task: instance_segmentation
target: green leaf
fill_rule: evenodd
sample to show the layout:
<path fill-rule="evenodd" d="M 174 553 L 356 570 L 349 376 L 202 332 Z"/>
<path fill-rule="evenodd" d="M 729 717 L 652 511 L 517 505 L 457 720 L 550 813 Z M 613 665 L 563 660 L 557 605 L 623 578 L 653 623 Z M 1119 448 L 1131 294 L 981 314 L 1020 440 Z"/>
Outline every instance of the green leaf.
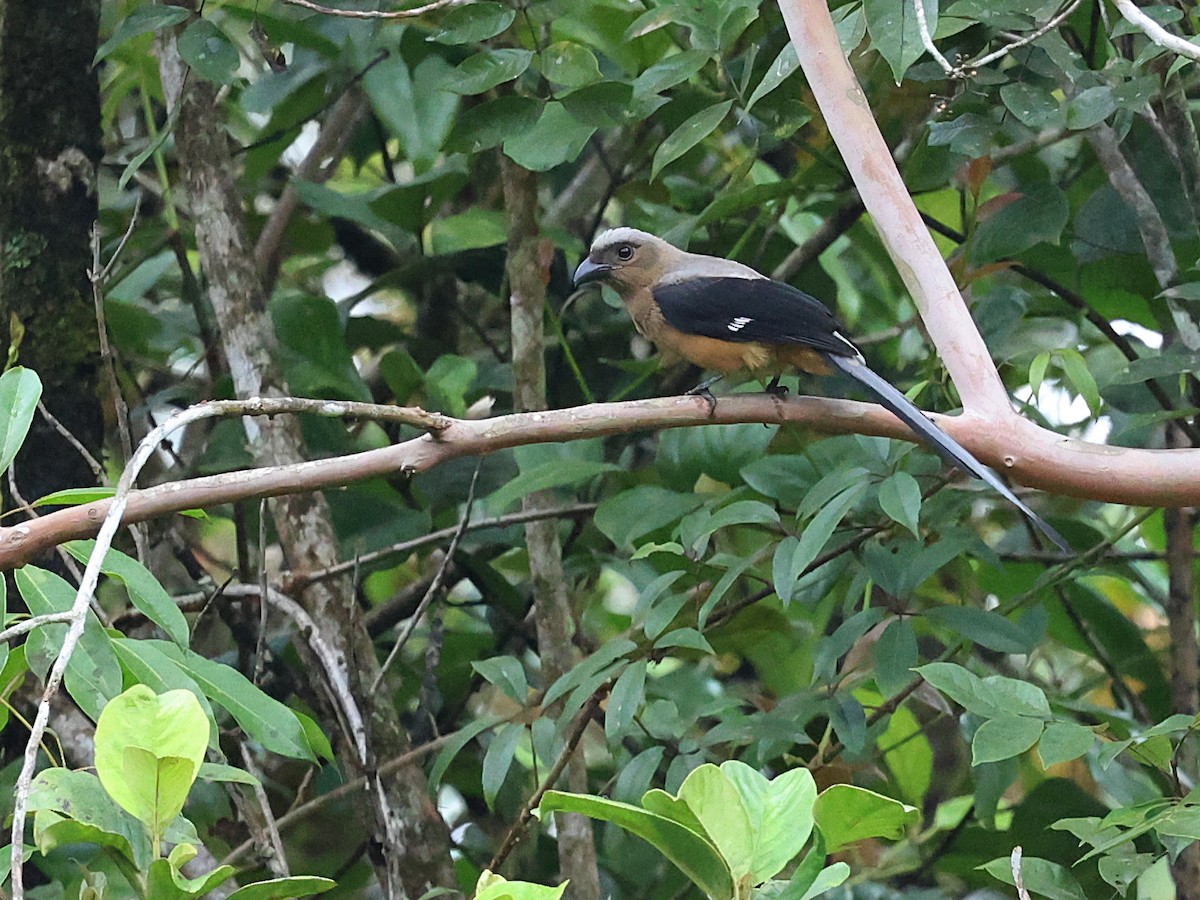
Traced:
<path fill-rule="evenodd" d="M 471 44 L 481 42 L 496 36 L 508 28 L 516 18 L 516 11 L 504 3 L 489 2 L 474 2 L 453 8 L 442 15 L 439 22 L 439 30 L 427 39 L 449 45 Z"/>
<path fill-rule="evenodd" d="M 744 109 L 748 113 L 757 101 L 777 88 L 795 71 L 799 68 L 799 61 L 794 45 L 789 41 L 773 62 L 758 85 L 752 93 Z"/>
<path fill-rule="evenodd" d="M 574 88 L 588 85 L 601 80 L 603 76 L 594 53 L 586 47 L 572 41 L 557 41 L 544 49 L 539 55 L 542 74 L 552 83 Z"/>
<path fill-rule="evenodd" d="M 977 765 L 1002 760 L 1017 756 L 1034 746 L 1042 734 L 1045 723 L 1039 719 L 1015 715 L 1008 715 L 985 721 L 976 731 L 972 741 L 972 764 Z"/>
<path fill-rule="evenodd" d="M 317 876 L 292 876 L 283 878 L 271 879 L 244 886 L 228 895 L 227 900 L 288 900 L 323 893 L 336 887 L 338 883 L 330 879 Z"/>
<path fill-rule="evenodd" d="M 704 764 L 693 770 L 685 779 L 678 792 L 678 799 L 684 802 L 695 816 L 729 868 L 734 880 L 738 882 L 751 871 L 754 857 L 753 835 L 750 821 L 738 790 L 730 779 L 716 765 Z"/>
<path fill-rule="evenodd" d="M 181 7 L 147 4 L 139 6 L 122 18 L 109 39 L 102 44 L 97 51 L 93 60 L 93 66 L 101 61 L 117 49 L 138 36 L 167 28 L 185 21 L 190 15 L 189 10 Z"/>
<path fill-rule="evenodd" d="M 205 80 L 220 84 L 228 84 L 234 81 L 240 61 L 239 52 L 229 37 L 210 20 L 201 18 L 188 25 L 178 39 L 177 44 L 179 54 L 197 76 Z"/>
<path fill-rule="evenodd" d="M 219 750 L 219 734 L 210 703 L 197 683 L 172 659 L 163 654 L 151 641 L 124 638 L 112 640 L 112 646 L 122 666 L 132 680 L 145 685 L 158 694 L 173 690 L 181 689 L 190 691 L 201 705 L 209 721 L 209 744 L 215 750 Z"/>
<path fill-rule="evenodd" d="M 957 664 L 936 661 L 914 670 L 932 686 L 968 711 L 987 718 L 992 718 L 1006 714 L 1002 704 L 990 695 L 981 679 Z"/>
<path fill-rule="evenodd" d="M 685 81 L 701 70 L 712 57 L 709 51 L 692 49 L 673 54 L 649 67 L 634 80 L 633 87 L 634 99 L 641 99 L 658 93 Z"/>
<path fill-rule="evenodd" d="M 686 120 L 659 145 L 655 152 L 652 163 L 651 180 L 655 179 L 663 168 L 696 146 L 714 130 L 726 116 L 733 104 L 733 100 L 727 100 L 712 105 L 692 115 Z"/>
<path fill-rule="evenodd" d="M 509 723 L 500 727 L 489 744 L 482 764 L 482 790 L 489 809 L 493 808 L 495 799 L 511 767 L 517 748 L 526 728 L 518 723 Z"/>
<path fill-rule="evenodd" d="M 42 386 L 39 377 L 31 370 L 17 366 L 0 375 L 0 473 L 7 470 L 24 442 L 41 396 Z"/>
<path fill-rule="evenodd" d="M 751 822 L 751 833 L 754 839 L 753 858 L 751 869 L 752 881 L 759 883 L 773 877 L 800 853 L 812 833 L 814 821 L 812 811 L 817 794 L 816 785 L 810 772 L 802 767 L 783 772 L 769 781 L 756 770 L 739 761 L 732 760 L 721 763 L 721 770 L 737 789 Z"/>
<path fill-rule="evenodd" d="M 503 146 L 505 154 L 522 166 L 533 171 L 547 171 L 561 164 L 577 159 L 587 142 L 596 131 L 596 127 L 582 122 L 568 111 L 562 102 L 552 101 L 546 104 L 538 120 L 530 130 L 505 139 Z"/>
<path fill-rule="evenodd" d="M 919 661 L 916 636 L 909 618 L 900 618 L 890 624 L 872 647 L 876 686 L 885 698 L 896 694 L 912 681 L 914 674 L 911 670 Z"/>
<path fill-rule="evenodd" d="M 1038 745 L 1038 752 L 1044 766 L 1048 768 L 1054 765 L 1076 759 L 1090 750 L 1096 742 L 1096 735 L 1091 729 L 1073 722 L 1052 722 L 1046 726 Z"/>
<path fill-rule="evenodd" d="M 486 869 L 480 877 L 475 889 L 474 900 L 559 900 L 565 893 L 568 882 L 564 882 L 556 887 L 517 881 L 510 881 Z M 426 894 L 420 899 L 423 900 L 430 895 Z M 458 894 L 457 890 L 448 892 Z"/>
<path fill-rule="evenodd" d="M 139 821 L 117 805 L 104 789 L 95 774 L 82 770 L 74 771 L 52 767 L 43 770 L 36 775 L 30 787 L 27 810 L 34 815 L 34 838 L 41 852 L 45 853 L 62 844 L 77 842 L 81 839 L 115 849 L 140 869 L 149 865 L 151 849 L 147 834 Z"/>
<path fill-rule="evenodd" d="M 830 725 L 849 753 L 857 755 L 866 747 L 867 732 L 867 724 L 865 712 L 862 706 L 853 696 L 843 693 L 839 693 L 831 697 L 829 703 L 829 715 Z"/>
<path fill-rule="evenodd" d="M 213 782 L 236 783 L 252 786 L 260 784 L 259 780 L 247 771 L 230 765 L 206 762 L 202 762 L 197 773 L 197 779 Z"/>
<path fill-rule="evenodd" d="M 632 663 L 618 678 L 610 694 L 605 714 L 605 733 L 610 743 L 615 742 L 627 729 L 645 700 L 645 686 L 647 662 L 643 659 Z"/>
<path fill-rule="evenodd" d="M 1012 82 L 1001 87 L 999 93 L 1001 99 L 1009 111 L 1023 124 L 1036 129 L 1060 127 L 1064 124 L 1065 118 L 1059 101 L 1050 90 L 1044 87 L 1026 82 Z"/>
<path fill-rule="evenodd" d="M 971 265 L 980 266 L 1016 255 L 1040 243 L 1058 243 L 1069 216 L 1070 209 L 1067 197 L 1057 186 L 1047 182 L 1034 183 L 1019 196 L 994 211 L 980 222 L 971 240 L 968 256 Z"/>
<path fill-rule="evenodd" d="M 120 668 L 108 636 L 90 608 L 85 614 L 86 618 L 84 631 L 67 666 L 65 683 L 68 693 L 91 719 L 98 718 L 105 704 L 122 692 Z M 14 573 L 15 583 L 31 614 L 35 616 L 72 610 L 77 590 L 59 576 L 33 566 L 24 566 Z M 58 657 L 69 626 L 65 624 L 42 625 L 28 635 L 25 646 L 29 667 L 44 681 L 50 668 Z"/>
<path fill-rule="evenodd" d="M 267 750 L 291 758 L 313 760 L 314 756 L 299 720 L 287 706 L 270 697 L 236 670 L 165 642 L 149 642 L 179 665 L 200 687 L 211 701 L 221 706 L 233 717 L 248 736 L 262 744 Z"/>
<path fill-rule="evenodd" d="M 878 498 L 881 509 L 894 521 L 906 527 L 919 540 L 918 521 L 922 501 L 920 488 L 915 478 L 906 472 L 898 471 L 883 481 L 879 489 Z"/>
<path fill-rule="evenodd" d="M 208 720 L 194 696 L 186 690 L 177 690 L 158 695 L 145 685 L 135 685 L 108 703 L 98 721 L 95 730 L 95 764 L 97 774 L 106 791 L 120 806 L 147 825 L 157 846 L 169 823 L 180 813 L 206 752 L 209 733 Z"/>
<path fill-rule="evenodd" d="M 1038 395 L 1047 369 L 1051 358 L 1051 351 L 1040 351 L 1030 364 L 1029 373 L 1029 382 L 1032 393 L 1035 397 Z"/>
<path fill-rule="evenodd" d="M 515 657 L 505 656 L 481 661 L 473 661 L 470 666 L 490 683 L 498 687 L 508 696 L 522 706 L 528 702 L 528 682 L 522 664 Z"/>
<path fill-rule="evenodd" d="M 892 71 L 895 82 L 899 85 L 908 69 L 925 51 L 921 38 L 914 0 L 864 0 L 863 9 L 872 45 L 887 61 Z M 925 0 L 924 5 L 926 22 L 931 35 L 936 31 L 938 16 L 938 0 Z"/>
<path fill-rule="evenodd" d="M 654 485 L 641 485 L 603 500 L 596 512 L 592 523 L 618 547 L 628 547 L 639 538 L 664 527 L 702 504 L 703 498 L 691 493 L 679 493 Z"/>
<path fill-rule="evenodd" d="M 1111 85 L 1098 85 L 1082 91 L 1067 101 L 1066 121 L 1067 127 L 1073 130 L 1085 130 L 1094 126 L 1108 118 L 1118 108 Z"/>
<path fill-rule="evenodd" d="M 512 135 L 522 133 L 533 127 L 541 115 L 542 103 L 531 98 L 519 96 L 503 96 L 467 109 L 458 116 L 445 143 L 447 151 L 475 153 L 497 146 Z"/>
<path fill-rule="evenodd" d="M 1072 348 L 1065 348 L 1057 351 L 1057 356 L 1068 381 L 1080 396 L 1085 400 L 1093 417 L 1098 417 L 1101 412 L 1101 400 L 1097 383 L 1088 368 L 1083 356 L 1076 350 Z"/>
<path fill-rule="evenodd" d="M 149 619 L 161 628 L 179 647 L 187 647 L 190 640 L 187 622 L 183 614 L 167 592 L 149 570 L 136 560 L 110 547 L 100 568 L 103 573 L 122 582 L 125 586 L 132 604 Z M 96 545 L 94 540 L 70 541 L 63 545 L 64 549 L 80 562 L 86 563 L 90 558 Z"/>
<path fill-rule="evenodd" d="M 463 95 L 471 95 L 483 93 L 501 84 L 519 77 L 529 66 L 533 57 L 533 51 L 518 49 L 484 50 L 469 57 L 455 68 L 446 73 L 440 86 L 444 90 Z"/>
<path fill-rule="evenodd" d="M 436 790 L 440 785 L 442 777 L 452 761 L 465 746 L 479 735 L 504 721 L 504 717 L 496 716 L 486 716 L 475 720 L 455 733 L 439 753 L 430 771 L 428 780 L 431 790 Z"/>
<path fill-rule="evenodd" d="M 734 885 L 730 870 L 712 844 L 679 823 L 631 805 L 588 795 L 574 795 L 550 790 L 543 798 L 538 812 L 539 818 L 552 811 L 574 812 L 614 823 L 651 844 L 713 900 L 733 900 Z"/>
<path fill-rule="evenodd" d="M 84 504 L 111 498 L 115 493 L 115 488 L 96 487 L 94 488 L 84 488 L 66 489 L 50 493 L 32 502 L 31 506 L 38 507 L 56 505 L 71 506 Z"/>
<path fill-rule="evenodd" d="M 799 539 L 788 538 L 779 543 L 773 563 L 773 586 L 782 602 L 789 603 L 792 598 L 796 585 L 810 564 L 816 559 L 843 518 L 866 492 L 867 484 L 861 481 L 847 488 L 821 508 L 804 529 Z"/>
<path fill-rule="evenodd" d="M 888 839 L 897 839 L 902 836 L 906 828 L 919 820 L 919 811 L 915 808 L 871 791 L 853 785 L 836 784 L 821 792 L 814 804 L 815 821 L 826 842 L 828 852 L 832 853 L 859 840 L 876 837 Z"/>
<path fill-rule="evenodd" d="M 1069 870 L 1055 863 L 1033 857 L 1023 857 L 1021 864 L 1022 877 L 1027 891 L 1050 900 L 1087 900 L 1087 896 Z M 995 859 L 980 867 L 998 880 L 1009 885 L 1015 885 L 1010 856 Z"/>
<path fill-rule="evenodd" d="M 146 878 L 146 896 L 161 900 L 181 900 L 202 897 L 214 888 L 231 877 L 235 870 L 229 865 L 220 866 L 195 878 L 188 878 L 182 871 L 182 867 L 196 856 L 196 848 L 189 844 L 178 844 L 171 851 L 168 857 L 157 859 L 150 865 Z"/>
<path fill-rule="evenodd" d="M 927 611 L 926 616 L 930 621 L 956 632 L 976 643 L 1001 653 L 1026 654 L 1033 649 L 1035 642 L 1032 636 L 1017 625 L 998 613 L 973 607 L 939 606 Z"/>

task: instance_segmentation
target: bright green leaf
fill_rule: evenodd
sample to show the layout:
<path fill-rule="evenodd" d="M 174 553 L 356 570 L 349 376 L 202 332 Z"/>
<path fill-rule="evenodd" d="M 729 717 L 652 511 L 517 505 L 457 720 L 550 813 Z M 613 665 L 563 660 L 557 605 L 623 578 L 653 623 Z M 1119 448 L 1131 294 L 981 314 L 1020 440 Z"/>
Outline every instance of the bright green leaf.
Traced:
<path fill-rule="evenodd" d="M 7 470 L 24 442 L 41 396 L 42 386 L 38 375 L 31 370 L 17 366 L 0 375 L 0 473 Z"/>
<path fill-rule="evenodd" d="M 879 794 L 853 785 L 837 784 L 826 789 L 817 797 L 814 807 L 815 821 L 826 842 L 828 852 L 832 853 L 858 840 L 876 837 L 894 840 L 902 836 L 906 828 L 919 820 L 919 811 L 915 808 Z"/>
<path fill-rule="evenodd" d="M 915 478 L 906 472 L 900 471 L 894 473 L 882 482 L 879 489 L 878 498 L 881 509 L 894 521 L 906 527 L 915 537 L 919 538 L 918 521 L 922 501 L 920 488 Z"/>
<path fill-rule="evenodd" d="M 679 823 L 631 805 L 586 795 L 575 795 L 549 790 L 542 799 L 539 816 L 555 811 L 574 812 L 614 823 L 651 844 L 713 900 L 731 900 L 734 896 L 734 883 L 728 867 L 712 844 Z"/>

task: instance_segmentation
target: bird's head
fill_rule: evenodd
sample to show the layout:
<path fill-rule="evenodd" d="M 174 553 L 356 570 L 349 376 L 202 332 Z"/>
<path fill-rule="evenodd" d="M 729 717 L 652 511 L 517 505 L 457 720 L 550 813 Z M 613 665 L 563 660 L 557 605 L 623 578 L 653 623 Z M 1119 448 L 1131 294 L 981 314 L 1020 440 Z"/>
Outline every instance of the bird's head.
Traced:
<path fill-rule="evenodd" d="M 593 282 L 607 282 L 620 293 L 654 285 L 682 251 L 658 237 L 633 228 L 622 227 L 605 231 L 596 237 L 587 256 L 576 269 L 573 280 L 576 287 Z"/>

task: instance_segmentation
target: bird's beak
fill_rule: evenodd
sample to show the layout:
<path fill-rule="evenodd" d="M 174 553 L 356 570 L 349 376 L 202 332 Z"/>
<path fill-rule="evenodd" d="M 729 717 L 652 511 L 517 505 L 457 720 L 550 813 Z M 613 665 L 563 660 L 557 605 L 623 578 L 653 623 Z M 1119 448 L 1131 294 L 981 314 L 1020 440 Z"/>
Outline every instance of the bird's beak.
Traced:
<path fill-rule="evenodd" d="M 603 279 L 612 269 L 612 266 L 593 262 L 590 258 L 584 258 L 575 271 L 573 278 L 573 285 L 577 288 L 584 284 Z"/>

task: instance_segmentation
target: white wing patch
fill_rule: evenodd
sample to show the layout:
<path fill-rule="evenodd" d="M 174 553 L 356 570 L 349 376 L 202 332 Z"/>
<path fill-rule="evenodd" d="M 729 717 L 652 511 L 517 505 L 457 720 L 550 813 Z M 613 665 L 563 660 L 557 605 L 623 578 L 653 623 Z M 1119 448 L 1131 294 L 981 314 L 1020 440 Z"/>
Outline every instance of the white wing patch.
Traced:
<path fill-rule="evenodd" d="M 727 328 L 729 331 L 735 334 L 744 328 L 748 324 L 754 320 L 752 318 L 739 316 L 734 318 L 728 323 Z"/>

